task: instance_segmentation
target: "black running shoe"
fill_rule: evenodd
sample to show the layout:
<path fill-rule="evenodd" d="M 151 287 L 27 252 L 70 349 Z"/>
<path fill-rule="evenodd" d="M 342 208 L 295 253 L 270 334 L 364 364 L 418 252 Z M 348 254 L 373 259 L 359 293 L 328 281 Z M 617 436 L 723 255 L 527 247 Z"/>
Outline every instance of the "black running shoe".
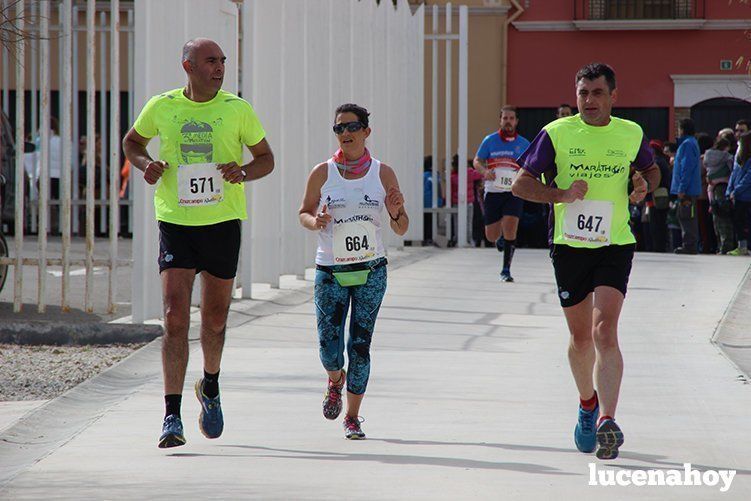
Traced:
<path fill-rule="evenodd" d="M 171 414 L 164 419 L 162 431 L 158 445 L 159 448 L 170 448 L 184 445 L 186 441 L 183 434 L 183 426 L 181 420 L 177 415 Z"/>
<path fill-rule="evenodd" d="M 604 419 L 597 428 L 596 436 L 598 446 L 596 451 L 596 455 L 599 459 L 606 460 L 616 459 L 619 454 L 619 447 L 623 445 L 624 441 L 623 433 L 613 419 Z"/>

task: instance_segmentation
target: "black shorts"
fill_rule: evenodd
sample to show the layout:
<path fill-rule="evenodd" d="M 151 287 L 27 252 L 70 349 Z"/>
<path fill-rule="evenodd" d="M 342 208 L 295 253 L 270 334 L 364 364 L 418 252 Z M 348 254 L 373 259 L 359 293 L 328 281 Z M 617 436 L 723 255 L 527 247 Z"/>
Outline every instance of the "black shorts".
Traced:
<path fill-rule="evenodd" d="M 613 245 L 597 248 L 576 248 L 565 245 L 553 245 L 550 254 L 554 269 L 560 303 L 563 308 L 574 306 L 582 301 L 598 286 L 607 286 L 618 289 L 625 297 L 635 249 L 634 243 L 628 245 Z"/>
<path fill-rule="evenodd" d="M 187 226 L 159 221 L 159 254 L 158 261 L 160 274 L 164 270 L 172 268 L 195 269 L 197 274 L 204 271 L 220 279 L 231 279 L 236 276 L 241 238 L 241 220 L 231 220 L 225 222 L 202 226 Z"/>
<path fill-rule="evenodd" d="M 515 196 L 510 192 L 497 193 L 491 192 L 487 192 L 484 197 L 484 224 L 487 226 L 495 223 L 502 219 L 503 216 L 521 217 L 523 210 L 523 200 Z"/>

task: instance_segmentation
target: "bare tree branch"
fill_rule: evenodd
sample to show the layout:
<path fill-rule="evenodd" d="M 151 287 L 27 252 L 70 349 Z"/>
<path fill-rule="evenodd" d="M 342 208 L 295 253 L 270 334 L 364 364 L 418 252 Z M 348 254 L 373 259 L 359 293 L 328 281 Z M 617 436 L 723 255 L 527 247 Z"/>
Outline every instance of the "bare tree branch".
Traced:
<path fill-rule="evenodd" d="M 30 7 L 25 6 L 23 11 L 18 14 L 17 9 L 20 0 L 14 0 L 0 8 L 0 49 L 6 49 L 11 55 L 15 55 L 15 45 L 24 41 L 41 38 L 38 35 L 27 29 L 19 29 L 20 20 L 24 22 L 24 26 L 38 26 L 39 15 L 33 17 Z M 50 1 L 48 0 L 37 0 L 37 4 L 41 1 Z"/>

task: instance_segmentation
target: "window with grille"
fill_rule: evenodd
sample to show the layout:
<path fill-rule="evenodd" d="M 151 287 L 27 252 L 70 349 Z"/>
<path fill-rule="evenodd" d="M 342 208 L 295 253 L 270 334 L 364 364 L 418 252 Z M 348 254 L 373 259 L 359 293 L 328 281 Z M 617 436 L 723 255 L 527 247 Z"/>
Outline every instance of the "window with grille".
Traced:
<path fill-rule="evenodd" d="M 694 0 L 589 0 L 589 19 L 594 20 L 668 19 L 694 19 Z"/>

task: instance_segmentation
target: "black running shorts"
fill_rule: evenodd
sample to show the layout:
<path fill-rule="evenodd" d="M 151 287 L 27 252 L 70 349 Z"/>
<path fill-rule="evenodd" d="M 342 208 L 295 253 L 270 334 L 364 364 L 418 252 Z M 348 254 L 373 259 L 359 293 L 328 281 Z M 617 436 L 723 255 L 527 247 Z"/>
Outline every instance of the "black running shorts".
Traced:
<path fill-rule="evenodd" d="M 552 246 L 550 254 L 554 269 L 559 299 L 562 307 L 569 307 L 574 306 L 584 300 L 597 286 L 607 286 L 618 289 L 625 297 L 635 249 L 635 244 L 623 245 L 613 245 L 597 248 L 576 248 L 565 245 L 556 245 Z"/>
<path fill-rule="evenodd" d="M 524 200 L 515 196 L 510 192 L 497 193 L 495 192 L 487 192 L 484 197 L 484 224 L 487 226 L 495 223 L 501 220 L 505 216 L 521 217 L 523 210 Z"/>
<path fill-rule="evenodd" d="M 197 273 L 204 271 L 220 279 L 231 279 L 236 276 L 241 238 L 241 220 L 231 220 L 225 222 L 202 226 L 187 226 L 159 221 L 159 252 L 158 261 L 160 273 L 167 269 L 176 268 L 195 269 Z"/>

